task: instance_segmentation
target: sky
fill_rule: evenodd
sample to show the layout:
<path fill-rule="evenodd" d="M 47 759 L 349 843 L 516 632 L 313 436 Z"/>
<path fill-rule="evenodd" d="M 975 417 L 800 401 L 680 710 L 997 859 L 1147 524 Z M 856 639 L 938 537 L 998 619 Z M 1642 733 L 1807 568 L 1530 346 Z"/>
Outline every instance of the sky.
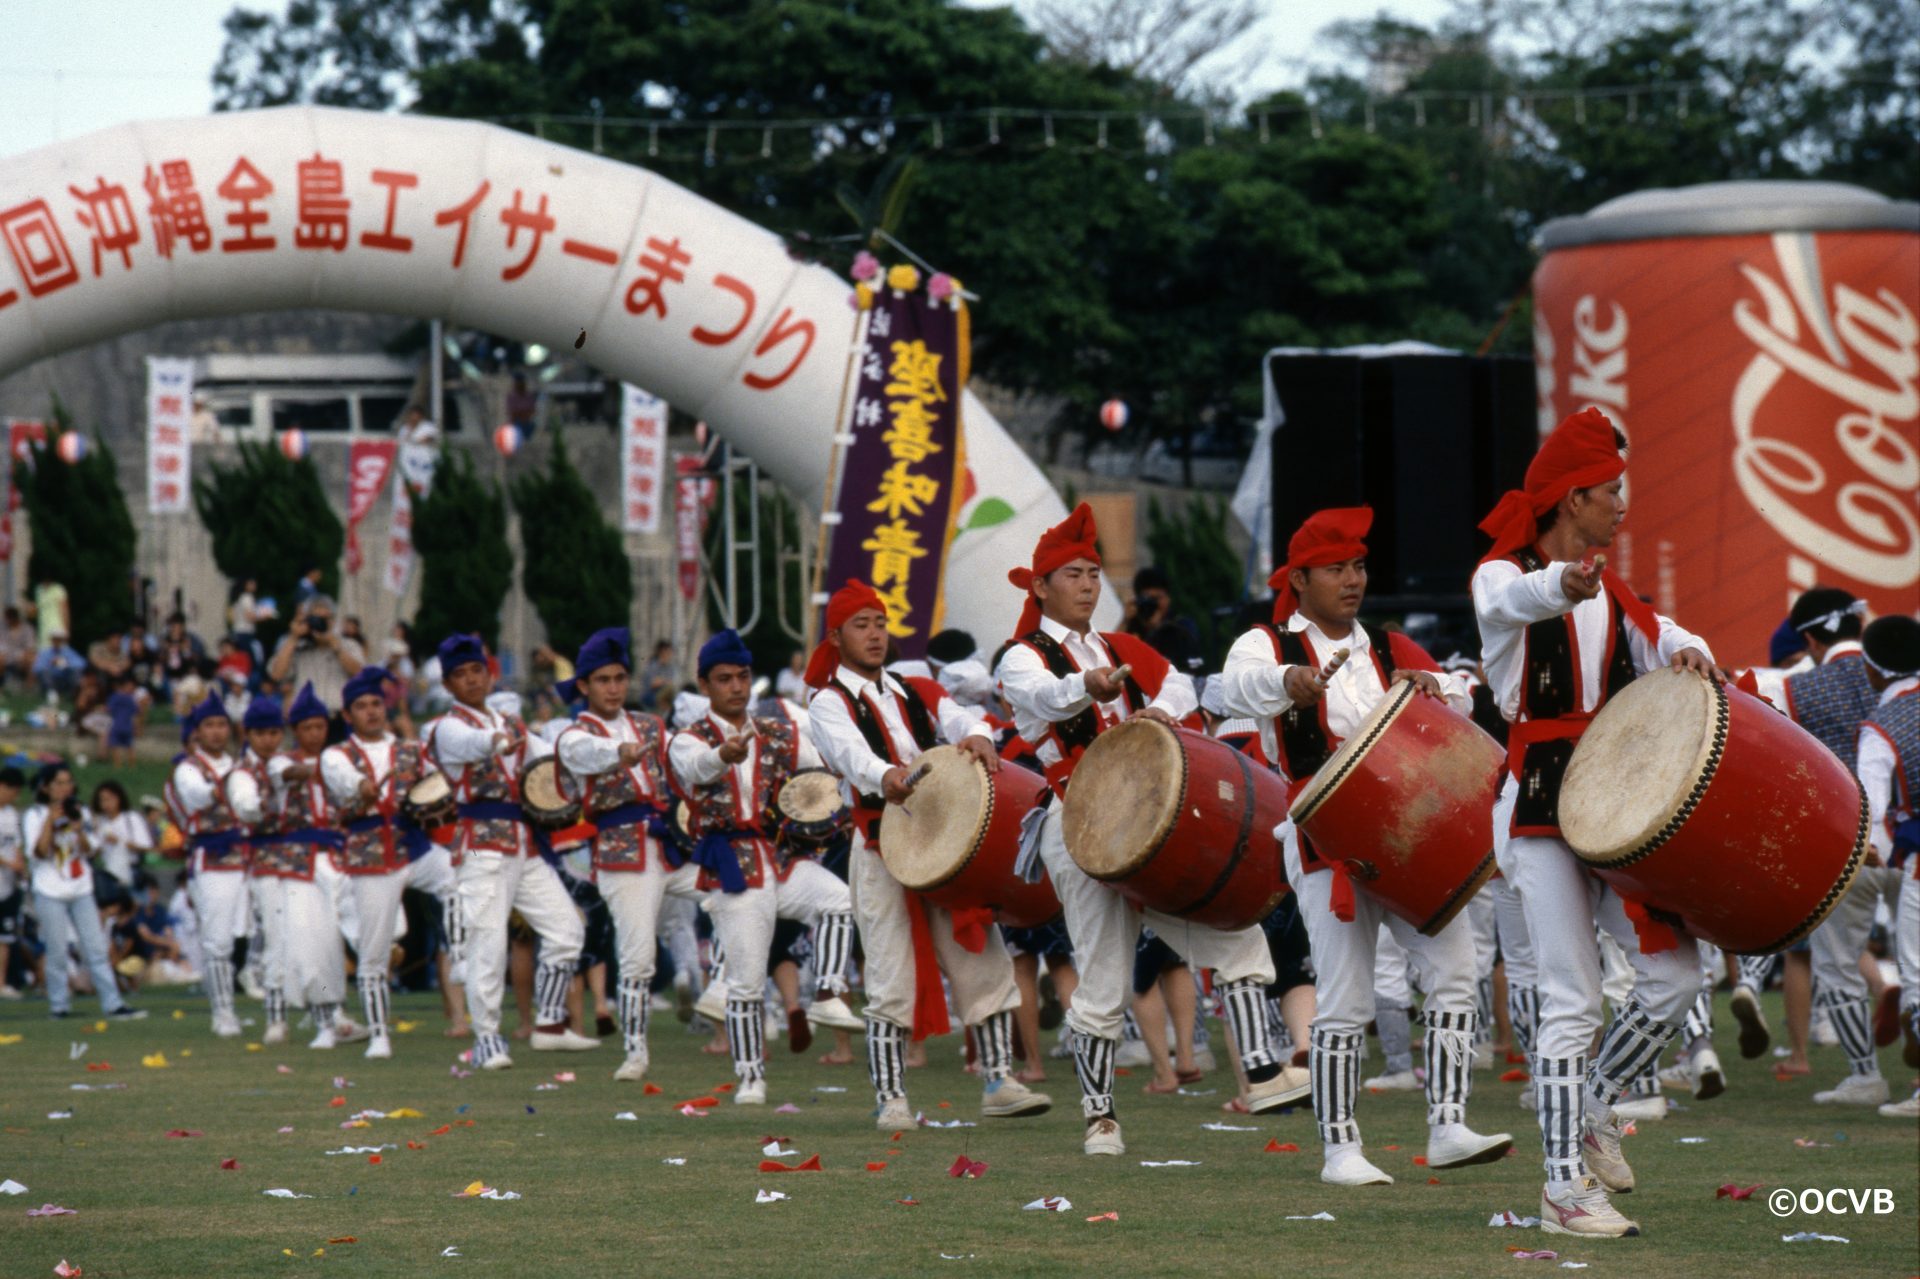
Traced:
<path fill-rule="evenodd" d="M 200 115 L 212 109 L 211 75 L 223 42 L 222 18 L 235 7 L 234 0 L 5 0 L 10 21 L 5 45 L 0 50 L 0 155 L 10 155 L 129 121 Z M 1384 13 L 1431 26 L 1449 11 L 1447 0 L 1267 0 L 1269 12 L 1245 41 L 1261 51 L 1262 61 L 1242 89 L 1251 95 L 1302 82 L 1306 66 L 1330 56 L 1314 37 L 1327 23 Z M 285 0 L 251 0 L 247 8 L 283 12 Z"/>

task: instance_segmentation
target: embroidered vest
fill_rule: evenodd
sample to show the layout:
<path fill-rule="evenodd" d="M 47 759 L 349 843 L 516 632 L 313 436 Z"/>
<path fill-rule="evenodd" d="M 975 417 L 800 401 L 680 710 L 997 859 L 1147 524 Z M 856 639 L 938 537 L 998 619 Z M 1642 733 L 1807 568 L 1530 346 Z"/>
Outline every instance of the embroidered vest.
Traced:
<path fill-rule="evenodd" d="M 781 785 L 798 767 L 798 738 L 791 721 L 757 716 L 751 722 L 762 738 L 755 771 L 754 793 L 746 797 L 750 819 L 743 821 L 735 774 L 731 766 L 714 782 L 685 789 L 688 832 L 696 841 L 711 832 L 745 830 L 753 834 L 733 837 L 732 843 L 749 886 L 758 888 L 764 883 L 761 850 L 772 851 L 771 841 L 765 836 L 766 816 Z M 703 716 L 685 731 L 712 748 L 722 745 L 726 738 L 710 716 Z M 701 886 L 708 889 L 716 884 L 708 872 L 701 873 Z"/>
<path fill-rule="evenodd" d="M 284 757 L 313 768 L 313 775 L 305 782 L 288 783 L 282 794 L 274 830 L 284 837 L 307 832 L 321 837 L 316 843 L 287 838 L 255 846 L 253 868 L 255 873 L 310 880 L 314 872 L 314 858 L 318 849 L 337 847 L 339 833 L 333 829 L 331 807 L 327 802 L 324 784 L 319 775 L 319 760 L 288 751 Z"/>
<path fill-rule="evenodd" d="M 1895 747 L 1896 765 L 1892 781 L 1894 793 L 1889 798 L 1888 811 L 1895 842 L 1894 856 L 1897 863 L 1903 860 L 1913 861 L 1915 873 L 1920 876 L 1920 859 L 1915 859 L 1913 850 L 1920 847 L 1920 689 L 1901 694 L 1884 705 L 1877 706 L 1867 720 Z"/>
<path fill-rule="evenodd" d="M 667 735 L 663 722 L 656 716 L 623 711 L 643 751 L 637 770 L 618 766 L 603 774 L 580 779 L 584 816 L 591 822 L 617 810 L 642 805 L 663 806 L 671 797 L 665 753 Z M 605 870 L 644 870 L 646 865 L 645 848 L 649 827 L 644 820 L 624 823 L 600 830 L 590 842 L 594 867 Z M 601 737 L 612 736 L 599 720 L 584 713 L 574 721 L 579 730 Z M 635 777 L 636 771 L 644 778 L 644 784 Z"/>
<path fill-rule="evenodd" d="M 1523 722 L 1592 717 L 1580 712 L 1580 674 L 1575 655 L 1575 625 L 1571 612 L 1531 624 L 1525 630 L 1519 711 L 1509 750 L 1518 747 L 1516 775 L 1519 789 L 1512 822 L 1513 835 L 1559 835 L 1557 806 L 1562 782 L 1577 742 L 1577 735 L 1526 742 Z M 1603 592 L 1610 618 L 1606 652 L 1601 663 L 1602 683 L 1595 713 L 1636 678 L 1622 610 L 1609 593 Z M 1509 558 L 1527 573 L 1539 572 L 1548 566 L 1535 548 L 1526 548 Z"/>
<path fill-rule="evenodd" d="M 345 830 L 344 844 L 338 859 L 341 871 L 351 874 L 389 873 L 403 868 L 409 863 L 399 827 L 399 799 L 426 774 L 426 762 L 420 742 L 394 742 L 391 767 L 384 779 L 377 777 L 369 757 L 356 738 L 349 737 L 341 748 L 364 778 L 376 784 L 376 798 L 370 803 L 357 798 L 337 809 L 336 818 Z M 352 828 L 370 819 L 378 819 L 360 829 Z"/>
<path fill-rule="evenodd" d="M 453 780 L 455 799 L 461 804 L 499 802 L 520 805 L 519 775 L 525 764 L 527 729 L 518 717 L 502 715 L 505 729 L 517 743 L 508 756 L 494 755 L 460 768 L 457 772 L 435 759 L 436 764 Z M 524 823 L 512 820 L 462 818 L 458 825 L 460 851 L 488 851 L 519 852 Z M 470 709 L 457 703 L 448 714 L 475 728 L 487 729 L 489 723 Z M 510 774 L 504 761 L 509 757 L 514 763 Z"/>
<path fill-rule="evenodd" d="M 242 765 L 236 764 L 225 774 L 218 773 L 197 751 L 187 753 L 183 760 L 200 773 L 213 789 L 213 802 L 198 812 L 186 816 L 185 828 L 190 840 L 211 836 L 231 838 L 221 840 L 219 847 L 207 847 L 201 861 L 202 870 L 243 870 L 247 864 L 248 850 L 244 840 L 235 837 L 244 835 L 245 827 L 234 810 L 228 793 L 226 779 Z"/>
<path fill-rule="evenodd" d="M 1869 684 L 1865 659 L 1858 653 L 1848 653 L 1822 665 L 1789 677 L 1785 682 L 1788 714 L 1801 726 L 1818 739 L 1852 771 L 1857 761 L 1858 728 L 1875 712 L 1879 697 Z"/>

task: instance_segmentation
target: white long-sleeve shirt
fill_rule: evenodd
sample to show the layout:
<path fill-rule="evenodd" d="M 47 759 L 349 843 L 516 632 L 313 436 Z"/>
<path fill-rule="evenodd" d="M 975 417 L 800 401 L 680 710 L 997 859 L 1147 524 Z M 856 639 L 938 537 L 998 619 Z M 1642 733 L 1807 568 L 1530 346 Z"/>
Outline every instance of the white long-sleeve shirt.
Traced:
<path fill-rule="evenodd" d="M 327 747 L 321 757 L 322 778 L 330 801 L 337 807 L 354 804 L 357 800 L 364 777 L 345 745 Z M 373 774 L 376 791 L 383 791 L 391 769 L 397 739 L 389 733 L 374 741 L 354 736 L 353 743 L 364 755 Z"/>
<path fill-rule="evenodd" d="M 55 830 L 53 837 L 53 857 L 34 855 L 41 835 L 52 815 L 48 805 L 36 804 L 26 811 L 23 821 L 23 836 L 31 874 L 31 891 L 52 899 L 65 901 L 92 897 L 94 881 L 88 858 L 91 848 L 83 817 Z"/>
<path fill-rule="evenodd" d="M 669 744 L 669 762 L 677 779 L 684 788 L 708 785 L 720 779 L 729 767 L 719 754 L 719 747 L 709 745 L 685 730 L 674 735 Z M 732 767 L 739 809 L 735 816 L 743 826 L 756 821 L 760 815 L 753 805 L 759 765 L 760 741 L 753 733 L 753 720 L 750 715 L 743 726 L 735 726 L 709 711 L 707 718 L 728 741 L 749 734 L 753 739 L 745 757 Z M 798 768 L 823 767 L 822 759 L 806 736 L 795 733 Z"/>
<path fill-rule="evenodd" d="M 1871 847 L 1884 861 L 1892 855 L 1892 834 L 1889 814 L 1899 762 L 1894 745 L 1878 726 L 1865 722 L 1859 732 L 1855 773 L 1866 795 L 1869 807 L 1869 834 Z M 1891 683 L 1882 693 L 1878 705 L 1884 705 L 1896 698 L 1920 690 L 1920 677 L 1908 677 Z M 1908 797 L 1912 802 L 1920 797 Z"/>
<path fill-rule="evenodd" d="M 1091 706 L 1097 711 L 1101 732 L 1144 708 L 1134 707 L 1125 691 L 1111 702 L 1097 703 L 1086 690 L 1084 672 L 1103 667 L 1118 667 L 1110 648 L 1097 632 L 1078 633 L 1043 615 L 1039 629 L 1060 644 L 1076 669 L 1064 677 L 1055 677 L 1031 645 L 1017 643 L 1007 650 L 996 672 L 1004 696 L 1012 709 L 1017 733 L 1036 748 L 1036 757 L 1048 767 L 1060 760 L 1059 746 L 1047 736 L 1052 725 L 1069 720 Z M 1199 703 L 1191 678 L 1171 668 L 1158 693 L 1148 703 L 1177 721 L 1196 711 Z"/>
<path fill-rule="evenodd" d="M 874 752 L 860 729 L 845 699 L 830 687 L 817 692 L 810 707 L 810 739 L 827 766 L 862 794 L 881 795 L 885 773 L 897 765 Z M 922 753 L 902 713 L 900 699 L 912 695 L 898 678 L 883 671 L 879 681 L 869 680 L 843 664 L 835 672 L 837 682 L 872 708 L 900 765 L 910 764 Z M 943 697 L 935 710 L 935 725 L 942 740 L 956 745 L 968 736 L 978 736 L 992 744 L 992 730 L 978 714 L 951 697 Z"/>
<path fill-rule="evenodd" d="M 144 817 L 140 813 L 128 811 L 107 818 L 96 814 L 93 821 L 94 839 L 100 855 L 101 869 L 124 885 L 130 885 L 140 854 L 153 848 L 153 837 Z"/>
<path fill-rule="evenodd" d="M 502 772 L 515 779 L 526 765 L 552 754 L 555 746 L 544 738 L 529 733 L 524 735 L 525 752 L 517 758 L 513 747 L 503 747 L 503 740 L 518 737 L 511 719 L 492 706 L 473 707 L 458 703 L 453 710 L 432 722 L 423 736 L 429 756 L 458 786 L 459 770 L 497 756 Z M 532 833 L 524 823 L 515 822 L 514 826 L 519 855 L 533 855 Z"/>
<path fill-rule="evenodd" d="M 1525 631 L 1529 625 L 1572 612 L 1573 616 L 1583 713 L 1596 710 L 1604 683 L 1604 664 L 1614 604 L 1604 589 L 1599 596 L 1575 604 L 1563 589 L 1564 562 L 1554 562 L 1531 574 L 1506 559 L 1482 563 L 1472 578 L 1472 593 L 1482 641 L 1482 666 L 1501 715 L 1511 723 L 1518 715 L 1524 671 Z M 1636 674 L 1666 666 L 1680 650 L 1693 648 L 1712 660 L 1708 643 L 1657 613 L 1659 633 L 1655 638 L 1644 635 L 1631 619 L 1623 619 Z"/>
<path fill-rule="evenodd" d="M 195 749 L 191 757 L 205 763 L 215 777 L 223 779 L 228 802 L 241 822 L 250 824 L 260 821 L 262 812 L 262 797 L 256 780 L 244 770 L 236 771 L 234 758 L 225 755 L 213 756 Z M 184 759 L 173 769 L 172 782 L 176 799 L 184 812 L 191 816 L 203 813 L 216 802 L 215 783 L 189 759 Z"/>
<path fill-rule="evenodd" d="M 1278 662 L 1271 639 L 1258 628 L 1241 636 L 1230 649 L 1223 675 L 1222 697 L 1229 714 L 1257 719 L 1263 749 L 1268 760 L 1284 773 L 1285 762 L 1278 745 L 1275 719 L 1295 706 L 1285 681 L 1293 667 Z M 1302 635 L 1323 666 L 1339 648 L 1350 649 L 1348 658 L 1328 683 L 1325 699 L 1327 727 L 1335 747 L 1352 735 L 1388 694 L 1372 656 L 1372 638 L 1363 627 L 1354 627 L 1346 638 L 1334 640 L 1298 611 L 1287 620 L 1288 631 Z M 1459 675 L 1447 672 L 1432 672 L 1449 704 L 1463 715 L 1471 712 L 1471 693 Z"/>

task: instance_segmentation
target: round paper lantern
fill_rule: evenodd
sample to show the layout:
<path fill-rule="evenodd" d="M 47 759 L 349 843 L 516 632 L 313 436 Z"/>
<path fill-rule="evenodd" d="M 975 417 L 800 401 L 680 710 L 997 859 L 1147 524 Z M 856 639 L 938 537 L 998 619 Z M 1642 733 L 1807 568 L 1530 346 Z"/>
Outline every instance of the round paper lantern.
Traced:
<path fill-rule="evenodd" d="M 497 428 L 493 436 L 494 445 L 499 453 L 504 456 L 510 456 L 517 452 L 523 442 L 520 431 L 515 425 L 508 423 Z"/>
<path fill-rule="evenodd" d="M 278 446 L 283 455 L 290 460 L 299 461 L 308 454 L 308 441 L 304 431 L 294 428 L 281 433 L 278 438 Z"/>
<path fill-rule="evenodd" d="M 1107 401 L 1101 406 L 1099 413 L 1100 422 L 1109 432 L 1117 432 L 1125 426 L 1129 418 L 1129 410 L 1127 404 L 1121 399 L 1115 398 Z"/>
<path fill-rule="evenodd" d="M 64 461 L 70 464 L 77 464 L 90 452 L 90 444 L 83 435 L 76 431 L 66 431 L 59 436 L 56 447 L 57 454 Z"/>

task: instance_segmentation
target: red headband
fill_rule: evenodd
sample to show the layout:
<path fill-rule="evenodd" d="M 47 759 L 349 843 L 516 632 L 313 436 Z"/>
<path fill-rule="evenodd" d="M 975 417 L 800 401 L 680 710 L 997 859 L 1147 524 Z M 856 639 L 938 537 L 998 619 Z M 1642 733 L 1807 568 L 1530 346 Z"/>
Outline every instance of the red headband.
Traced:
<path fill-rule="evenodd" d="M 1013 568 L 1008 574 L 1008 581 L 1026 593 L 1026 601 L 1014 633 L 1016 637 L 1028 635 L 1038 628 L 1041 618 L 1038 601 L 1031 591 L 1034 580 L 1083 558 L 1097 565 L 1101 562 L 1097 544 L 1097 530 L 1091 508 L 1083 501 L 1061 523 L 1046 530 L 1036 544 L 1030 566 Z"/>
<path fill-rule="evenodd" d="M 1493 545 L 1482 561 L 1500 559 L 1532 544 L 1538 537 L 1538 520 L 1571 491 L 1607 483 L 1624 474 L 1626 464 L 1617 444 L 1613 424 L 1598 408 L 1588 407 L 1564 419 L 1542 444 L 1527 470 L 1523 489 L 1508 491 L 1478 527 L 1493 538 Z"/>
<path fill-rule="evenodd" d="M 1276 627 L 1282 624 L 1297 610 L 1298 601 L 1290 583 L 1290 572 L 1340 563 L 1367 555 L 1365 539 L 1373 520 L 1373 512 L 1367 507 L 1324 509 L 1309 517 L 1289 540 L 1288 560 L 1269 577 L 1268 583 L 1275 591 L 1273 622 Z"/>
<path fill-rule="evenodd" d="M 826 612 L 826 630 L 829 637 L 860 612 L 869 609 L 877 610 L 884 616 L 888 615 L 885 602 L 873 587 L 855 579 L 850 580 L 829 599 Z M 809 688 L 822 688 L 830 681 L 840 661 L 840 651 L 830 638 L 824 638 L 811 655 L 803 677 Z"/>

